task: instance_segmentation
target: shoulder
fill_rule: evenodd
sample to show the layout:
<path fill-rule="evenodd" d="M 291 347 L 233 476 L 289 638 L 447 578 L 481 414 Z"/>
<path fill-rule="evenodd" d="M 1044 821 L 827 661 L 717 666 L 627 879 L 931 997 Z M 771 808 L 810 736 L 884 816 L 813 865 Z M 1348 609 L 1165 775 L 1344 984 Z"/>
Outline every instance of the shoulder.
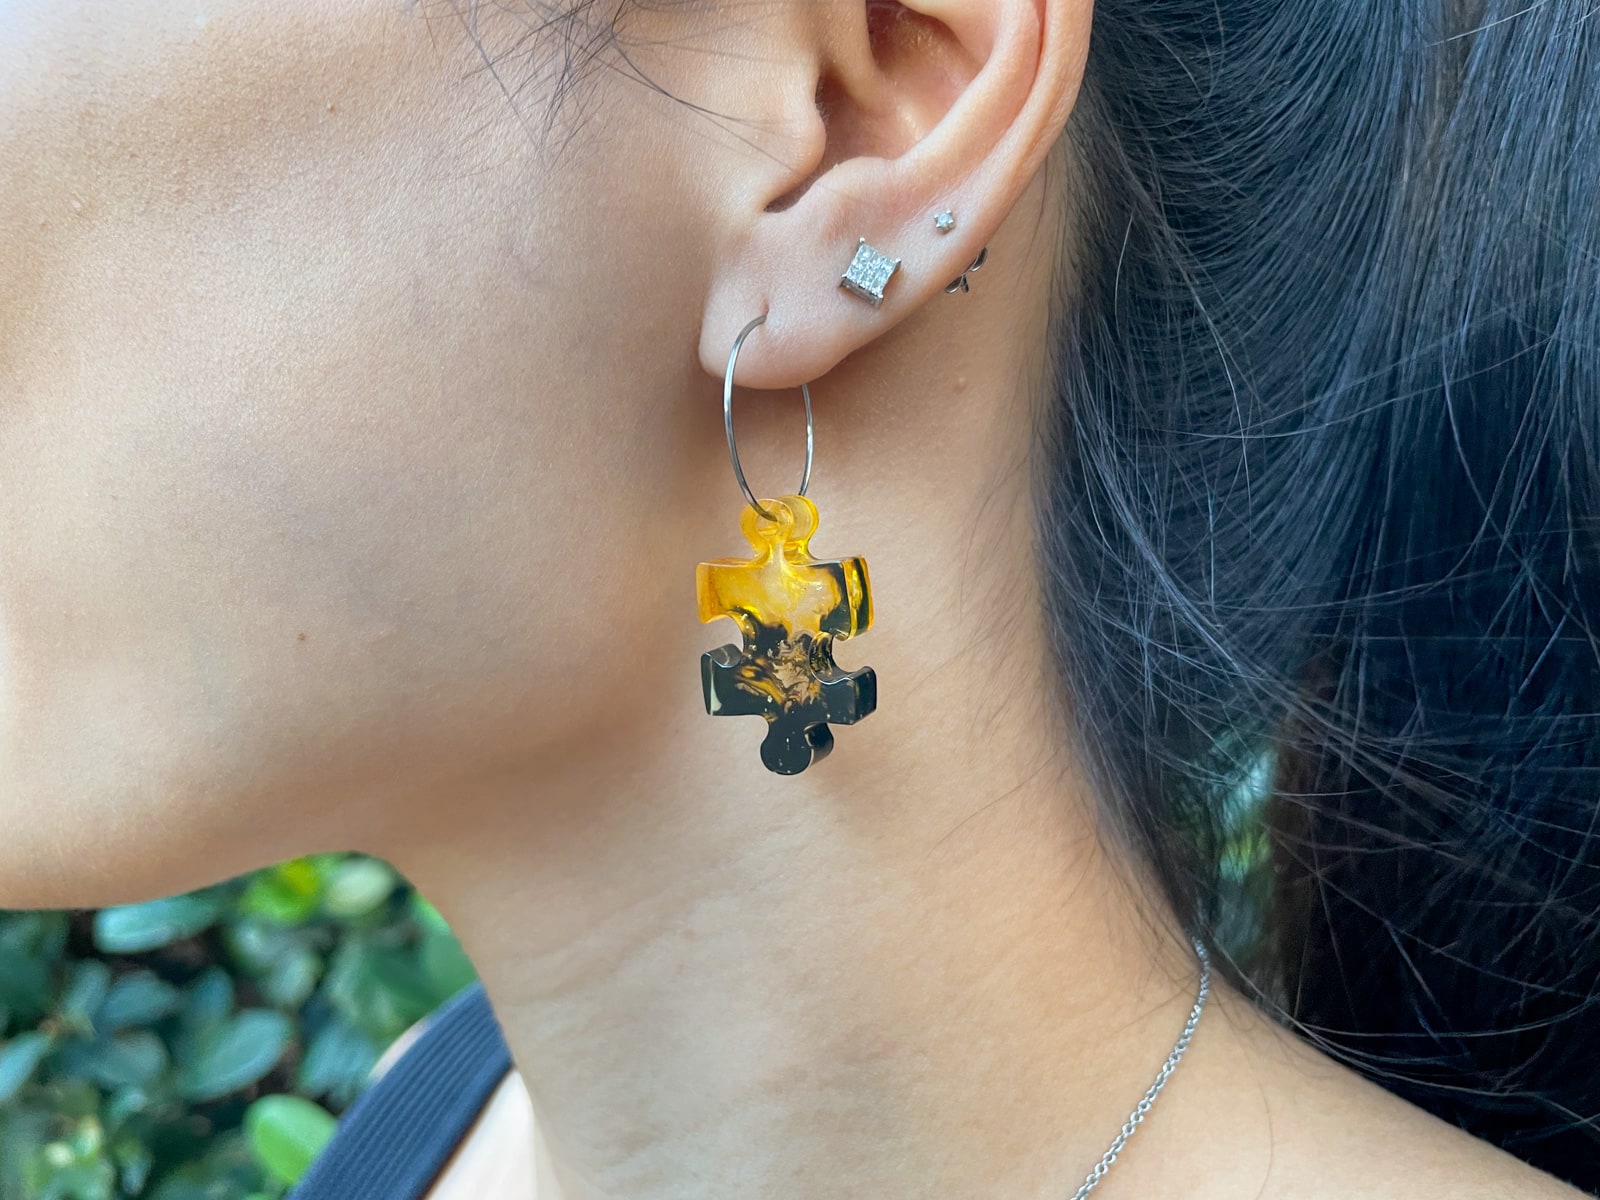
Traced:
<path fill-rule="evenodd" d="M 460 1137 L 431 1186 L 416 1200 L 537 1200 L 534 1114 L 530 1094 L 507 1056 L 499 1060 L 504 1069 Z M 476 987 L 442 1010 L 416 1023 L 391 1046 L 374 1069 L 374 1087 L 398 1067 L 413 1068 L 417 1058 L 442 1036 L 441 1024 L 460 1024 L 467 1021 L 483 1022 L 489 1010 L 486 997 Z"/>
<path fill-rule="evenodd" d="M 1344 1063 L 1338 1062 L 1291 1030 L 1272 1022 L 1245 1000 L 1229 996 L 1223 1001 L 1231 1019 L 1214 1027 L 1226 1052 L 1237 1057 L 1237 1093 L 1229 1098 L 1238 1112 L 1258 1108 L 1266 1118 L 1258 1127 L 1271 1131 L 1267 1145 L 1240 1146 L 1236 1166 L 1263 1197 L 1356 1200 L 1585 1200 L 1589 1195 L 1391 1092 Z"/>
<path fill-rule="evenodd" d="M 536 1131 L 531 1100 L 520 1075 L 513 1069 L 503 1078 L 423 1200 L 538 1200 L 535 1154 Z"/>
<path fill-rule="evenodd" d="M 406 1033 L 378 1064 L 369 1087 L 343 1117 L 333 1139 L 292 1193 L 291 1200 L 444 1200 L 457 1195 L 476 1200 L 531 1200 L 531 1172 L 526 1172 L 529 1185 L 517 1191 L 518 1163 L 531 1163 L 531 1102 L 518 1077 L 496 1018 L 481 985 L 472 984 Z M 521 1122 L 523 1137 L 509 1136 Z"/>

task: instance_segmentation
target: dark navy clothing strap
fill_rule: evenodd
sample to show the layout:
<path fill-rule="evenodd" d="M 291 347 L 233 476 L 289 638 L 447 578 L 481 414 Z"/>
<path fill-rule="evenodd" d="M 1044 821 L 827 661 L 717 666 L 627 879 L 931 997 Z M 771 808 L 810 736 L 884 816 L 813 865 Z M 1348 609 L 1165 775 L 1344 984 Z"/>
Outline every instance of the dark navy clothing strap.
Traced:
<path fill-rule="evenodd" d="M 473 983 L 446 1002 L 394 1064 L 360 1096 L 342 1118 L 334 1137 L 287 1200 L 419 1200 L 432 1185 L 513 1063 L 481 983 Z"/>

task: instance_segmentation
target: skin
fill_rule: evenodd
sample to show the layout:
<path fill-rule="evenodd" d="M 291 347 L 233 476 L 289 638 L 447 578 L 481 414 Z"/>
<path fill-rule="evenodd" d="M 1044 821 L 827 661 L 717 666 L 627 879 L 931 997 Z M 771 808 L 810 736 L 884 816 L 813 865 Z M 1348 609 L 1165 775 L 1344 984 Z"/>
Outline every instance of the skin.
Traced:
<path fill-rule="evenodd" d="M 1101 842 L 1045 654 L 1026 482 L 1058 237 L 1080 195 L 1061 154 L 1090 36 L 1090 0 L 919 0 L 912 10 L 835 0 L 654 6 L 624 20 L 632 74 L 612 54 L 557 95 L 563 48 L 513 4 L 469 15 L 452 3 L 0 0 L 0 822 L 0 905 L 94 905 L 168 894 L 312 850 L 359 849 L 390 858 L 442 908 L 480 967 L 518 1063 L 434 1194 L 576 1200 L 746 1195 L 1067 1196 L 1099 1156 L 1169 1050 L 1194 998 L 1194 955 L 1154 909 L 1155 887 Z M 1577 1196 L 1576 1192 L 1397 1100 L 1273 1026 L 1220 980 L 1189 1052 L 1100 1196 Z M 735 333 L 766 311 L 740 362 L 740 384 L 770 390 L 811 382 L 816 400 L 818 555 L 867 557 L 878 622 L 837 658 L 879 672 L 879 709 L 804 776 L 777 778 L 758 762 L 759 723 L 704 714 L 697 656 L 735 634 L 695 619 L 694 562 L 743 550 L 721 422 L 720 377 Z M 798 396 L 740 392 L 740 449 L 760 495 L 792 489 L 801 451 Z M 834 286 L 859 233 L 905 260 L 877 310 Z M 985 245 L 991 258 L 965 297 L 942 292 Z M 959 225 L 940 237 L 930 215 L 949 206 Z"/>

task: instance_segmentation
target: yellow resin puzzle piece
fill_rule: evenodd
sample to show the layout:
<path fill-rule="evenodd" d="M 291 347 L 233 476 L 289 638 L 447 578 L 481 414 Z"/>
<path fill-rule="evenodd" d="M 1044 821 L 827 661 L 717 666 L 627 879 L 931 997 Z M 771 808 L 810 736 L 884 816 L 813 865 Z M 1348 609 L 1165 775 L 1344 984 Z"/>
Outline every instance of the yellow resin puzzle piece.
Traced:
<path fill-rule="evenodd" d="M 752 559 L 718 559 L 698 564 L 696 578 L 699 617 L 702 623 L 729 616 L 740 625 L 744 646 L 725 645 L 702 655 L 702 682 L 707 711 L 714 715 L 760 715 L 769 726 L 760 750 L 763 763 L 773 772 L 795 775 L 828 754 L 834 741 L 828 723 L 853 724 L 874 712 L 877 680 L 870 666 L 845 672 L 833 661 L 832 642 L 867 630 L 872 616 L 867 566 L 860 556 L 830 562 L 813 559 L 807 545 L 818 524 L 817 508 L 808 498 L 793 494 L 760 503 L 777 520 L 769 520 L 747 504 L 741 518 L 741 529 L 754 551 Z"/>

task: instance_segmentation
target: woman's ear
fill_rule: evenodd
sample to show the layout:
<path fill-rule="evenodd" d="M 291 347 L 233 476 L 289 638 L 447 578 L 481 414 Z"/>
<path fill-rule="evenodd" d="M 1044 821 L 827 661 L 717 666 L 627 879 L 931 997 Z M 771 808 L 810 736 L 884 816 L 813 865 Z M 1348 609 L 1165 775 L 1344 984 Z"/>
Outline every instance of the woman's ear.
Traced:
<path fill-rule="evenodd" d="M 784 22 L 789 64 L 744 94 L 767 109 L 754 118 L 781 125 L 796 112 L 809 112 L 797 152 L 775 172 L 770 160 L 749 156 L 747 187 L 725 187 L 726 209 L 716 217 L 723 230 L 702 326 L 699 356 L 705 371 L 720 378 L 737 333 L 757 315 L 768 316 L 739 359 L 738 383 L 759 388 L 788 388 L 823 375 L 846 356 L 933 299 L 965 271 L 1003 222 L 1054 144 L 1078 95 L 1089 39 L 1093 0 L 812 0 L 815 20 Z M 876 306 L 839 285 L 862 239 L 899 262 Z M 934 216 L 947 211 L 954 215 L 954 228 L 940 233 Z"/>

